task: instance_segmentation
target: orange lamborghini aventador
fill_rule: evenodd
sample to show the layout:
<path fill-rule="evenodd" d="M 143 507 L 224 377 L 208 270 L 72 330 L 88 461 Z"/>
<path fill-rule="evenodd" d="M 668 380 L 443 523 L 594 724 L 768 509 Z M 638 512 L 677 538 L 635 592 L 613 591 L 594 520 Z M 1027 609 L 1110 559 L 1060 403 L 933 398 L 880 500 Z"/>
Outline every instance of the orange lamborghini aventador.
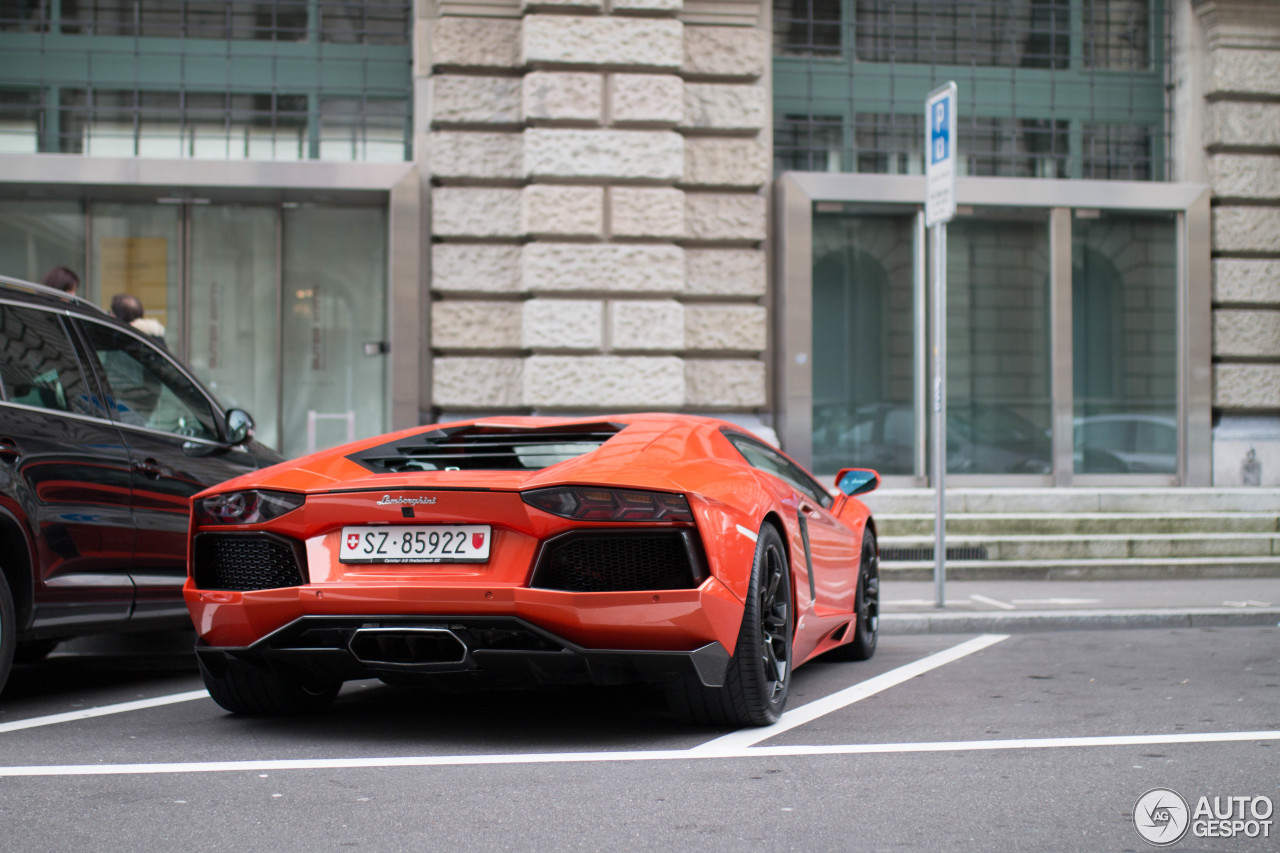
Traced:
<path fill-rule="evenodd" d="M 417 428 L 349 444 L 227 481 L 193 498 L 185 598 L 198 634 L 197 655 L 212 698 L 229 711 L 250 714 L 295 714 L 324 708 L 346 680 L 376 677 L 388 682 L 440 686 L 647 682 L 666 690 L 675 709 L 692 720 L 718 725 L 766 725 L 785 709 L 793 668 L 821 654 L 864 660 L 875 652 L 878 623 L 878 552 L 871 512 L 856 497 L 879 485 L 875 471 L 849 468 L 838 475 L 834 495 L 787 456 L 735 425 L 706 417 L 646 414 L 598 418 L 495 417 Z"/>

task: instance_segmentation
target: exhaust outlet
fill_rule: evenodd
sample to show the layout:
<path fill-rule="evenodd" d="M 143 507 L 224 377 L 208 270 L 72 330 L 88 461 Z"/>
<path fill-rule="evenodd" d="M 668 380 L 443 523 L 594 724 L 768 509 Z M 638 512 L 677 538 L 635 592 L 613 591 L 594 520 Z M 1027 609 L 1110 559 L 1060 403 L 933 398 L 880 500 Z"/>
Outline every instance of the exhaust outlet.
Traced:
<path fill-rule="evenodd" d="M 359 662 L 375 667 L 382 666 L 409 667 L 427 665 L 458 665 L 465 661 L 468 647 L 448 628 L 361 628 L 353 634 L 349 644 L 350 651 Z"/>

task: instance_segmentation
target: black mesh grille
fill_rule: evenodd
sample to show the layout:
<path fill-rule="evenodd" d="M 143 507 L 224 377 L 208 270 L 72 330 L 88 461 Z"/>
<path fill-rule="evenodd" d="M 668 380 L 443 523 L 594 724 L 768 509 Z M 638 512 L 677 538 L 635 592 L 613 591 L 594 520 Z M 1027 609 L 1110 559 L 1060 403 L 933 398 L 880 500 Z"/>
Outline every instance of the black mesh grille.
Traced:
<path fill-rule="evenodd" d="M 684 536 L 676 531 L 671 533 L 583 535 L 552 543 L 544 557 L 533 582 L 536 587 L 575 592 L 603 592 L 684 589 L 696 586 L 695 572 Z"/>
<path fill-rule="evenodd" d="M 194 552 L 194 579 L 197 587 L 203 589 L 244 591 L 298 586 L 303 583 L 301 568 L 294 548 L 287 540 L 265 534 L 247 535 L 205 534 L 196 537 Z"/>

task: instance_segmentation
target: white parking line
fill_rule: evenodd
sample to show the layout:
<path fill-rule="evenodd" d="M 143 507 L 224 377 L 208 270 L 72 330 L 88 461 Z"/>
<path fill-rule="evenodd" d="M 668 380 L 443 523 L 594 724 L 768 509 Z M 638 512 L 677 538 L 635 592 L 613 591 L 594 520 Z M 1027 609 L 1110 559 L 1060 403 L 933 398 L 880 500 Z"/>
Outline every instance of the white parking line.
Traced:
<path fill-rule="evenodd" d="M 1013 610 L 1017 609 L 1014 605 L 979 594 L 972 594 L 968 597 L 973 601 L 1002 609 L 1009 610 Z"/>
<path fill-rule="evenodd" d="M 0 733 L 39 727 L 150 708 L 200 699 L 210 697 L 206 689 L 199 690 L 87 709 L 33 718 L 24 719 L 0 724 Z"/>
<path fill-rule="evenodd" d="M 301 770 L 503 765 L 753 758 L 766 757 L 931 753 L 1095 747 L 1111 747 L 1273 741 L 1280 741 L 1280 730 L 1264 730 L 1248 732 L 1176 733 L 1157 735 L 1107 736 L 906 743 L 749 747 L 725 751 L 675 750 L 523 754 L 294 759 L 209 762 L 95 765 L 45 765 L 0 767 L 0 777 L 123 775 Z"/>
<path fill-rule="evenodd" d="M 773 725 L 740 730 L 712 740 L 692 749 L 695 752 L 733 752 L 748 747 L 909 680 L 931 670 L 955 661 L 1007 639 L 1009 635 L 983 635 L 897 668 L 785 713 Z"/>

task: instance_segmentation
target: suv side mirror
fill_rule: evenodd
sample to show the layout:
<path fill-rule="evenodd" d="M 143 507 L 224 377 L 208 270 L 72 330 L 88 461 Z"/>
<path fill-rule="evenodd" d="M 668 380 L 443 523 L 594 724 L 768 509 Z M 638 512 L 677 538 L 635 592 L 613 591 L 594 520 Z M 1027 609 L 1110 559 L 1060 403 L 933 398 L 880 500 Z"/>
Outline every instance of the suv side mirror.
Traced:
<path fill-rule="evenodd" d="M 232 408 L 226 412 L 226 432 L 228 443 L 234 446 L 242 444 L 252 438 L 255 424 L 251 416 L 248 412 L 238 408 Z"/>
<path fill-rule="evenodd" d="M 871 469 L 857 469 L 852 468 L 841 470 L 836 477 L 837 488 L 846 495 L 851 496 L 868 493 L 875 490 L 880 484 L 880 478 L 877 472 Z"/>

